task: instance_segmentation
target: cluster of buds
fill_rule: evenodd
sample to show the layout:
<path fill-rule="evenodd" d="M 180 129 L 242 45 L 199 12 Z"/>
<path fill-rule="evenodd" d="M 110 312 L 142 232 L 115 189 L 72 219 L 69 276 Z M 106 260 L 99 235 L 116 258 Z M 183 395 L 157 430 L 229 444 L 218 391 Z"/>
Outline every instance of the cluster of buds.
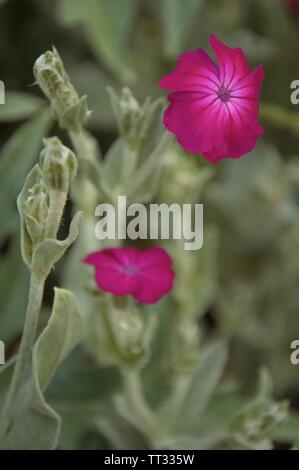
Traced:
<path fill-rule="evenodd" d="M 134 150 L 138 150 L 141 144 L 146 137 L 152 122 L 157 112 L 162 111 L 163 100 L 159 99 L 153 102 L 148 97 L 141 106 L 128 88 L 123 88 L 123 89 L 119 98 L 112 88 L 108 88 L 112 106 L 119 130 L 120 133 L 127 143 L 130 148 Z"/>
<path fill-rule="evenodd" d="M 237 415 L 232 425 L 232 431 L 237 441 L 246 447 L 261 450 L 272 450 L 272 444 L 271 437 L 276 428 L 282 425 L 287 421 L 289 404 L 286 400 L 276 402 L 271 398 L 272 390 L 272 383 L 267 371 L 262 369 L 260 376 L 260 380 L 258 394 L 257 398 L 253 400 L 245 407 L 244 411 Z"/>
<path fill-rule="evenodd" d="M 40 157 L 40 165 L 37 164 L 31 171 L 26 179 L 25 184 L 18 198 L 18 205 L 21 221 L 21 244 L 23 257 L 26 264 L 31 266 L 34 249 L 47 237 L 46 228 L 49 221 L 50 213 L 49 209 L 50 203 L 51 191 L 56 190 L 65 193 L 65 200 L 69 187 L 70 183 L 76 174 L 77 166 L 76 158 L 72 151 L 63 145 L 57 137 L 44 139 L 44 147 L 41 152 Z"/>
<path fill-rule="evenodd" d="M 62 61 L 56 49 L 54 47 L 52 51 L 47 51 L 36 60 L 33 69 L 36 81 L 50 102 L 52 110 L 61 127 L 68 130 L 77 131 L 81 130 L 90 113 L 87 107 L 87 96 L 80 97 L 70 81 L 65 69 Z"/>

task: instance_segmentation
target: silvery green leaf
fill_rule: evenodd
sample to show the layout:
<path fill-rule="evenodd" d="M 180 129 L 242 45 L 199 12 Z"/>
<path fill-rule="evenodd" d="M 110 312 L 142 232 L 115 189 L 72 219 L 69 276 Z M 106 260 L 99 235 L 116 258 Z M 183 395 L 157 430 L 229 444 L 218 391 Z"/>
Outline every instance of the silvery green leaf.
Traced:
<path fill-rule="evenodd" d="M 71 355 L 67 357 L 63 364 L 60 366 L 47 390 L 47 395 L 50 401 L 59 405 L 59 403 L 80 403 L 82 406 L 82 410 L 91 408 L 92 403 L 106 403 L 116 391 L 120 389 L 121 383 L 121 379 L 118 370 L 114 367 L 99 367 L 95 362 L 86 363 L 86 351 L 85 346 L 78 347 Z M 80 313 L 82 317 L 83 322 L 85 317 L 80 308 Z M 102 384 L 99 390 L 99 383 Z M 77 295 L 76 302 L 78 306 Z"/>
<path fill-rule="evenodd" d="M 39 239 L 42 237 L 43 231 L 43 226 L 38 222 L 32 216 L 28 215 L 26 217 L 26 223 L 27 231 L 32 239 Z"/>
<path fill-rule="evenodd" d="M 122 138 L 118 138 L 112 145 L 108 151 L 105 157 L 103 167 L 103 178 L 106 183 L 108 187 L 115 189 L 119 187 L 121 183 L 122 171 L 124 163 L 125 143 Z"/>
<path fill-rule="evenodd" d="M 118 76 L 124 79 L 132 79 L 133 73 L 130 66 L 125 58 L 128 52 L 126 47 L 129 33 L 135 14 L 137 3 L 135 0 L 105 0 L 86 0 L 83 4 L 81 0 L 60 0 L 58 13 L 60 18 L 65 24 L 70 25 L 80 23 L 84 25 L 84 32 L 91 48 L 98 58 L 102 61 Z"/>
<path fill-rule="evenodd" d="M 97 428 L 112 444 L 115 449 L 142 449 L 151 447 L 148 440 L 144 434 L 129 421 L 112 410 L 108 410 L 98 418 L 95 423 Z"/>
<path fill-rule="evenodd" d="M 216 295 L 217 281 L 218 272 L 217 263 L 219 237 L 216 226 L 208 226 L 204 227 L 204 239 L 202 249 L 195 251 L 184 250 L 183 245 L 179 246 L 176 244 L 169 244 L 169 250 L 173 255 L 175 262 L 177 275 L 176 288 L 172 295 L 178 303 L 178 308 L 183 312 L 192 316 L 204 314 L 207 309 L 212 303 Z M 190 289 L 186 290 L 186 282 Z"/>
<path fill-rule="evenodd" d="M 162 0 L 161 2 L 163 26 L 164 38 L 164 44 L 165 52 L 172 57 L 176 57 L 180 52 L 184 50 L 184 44 L 192 28 L 195 24 L 195 21 L 198 17 L 198 13 L 205 0 L 189 0 L 186 2 L 179 0 Z"/>
<path fill-rule="evenodd" d="M 43 107 L 45 107 L 45 101 L 40 98 L 35 96 L 28 93 L 19 92 L 15 92 L 5 91 L 5 104 L 0 106 L 0 122 L 11 122 L 26 119 L 30 117 L 39 110 Z"/>
<path fill-rule="evenodd" d="M 177 421 L 177 428 L 179 433 L 187 433 L 197 425 L 209 402 L 221 378 L 227 359 L 227 348 L 224 342 L 218 342 L 209 346 L 201 353 L 198 367 L 194 372 L 188 388 L 185 394 L 185 399 L 181 406 L 181 411 Z"/>
<path fill-rule="evenodd" d="M 175 202 L 184 203 L 194 203 L 200 201 L 204 190 L 215 174 L 214 168 L 205 164 L 195 155 L 186 153 L 176 142 L 168 148 L 164 160 L 162 178 L 162 183 L 159 187 L 158 199 L 162 202 L 171 203 Z"/>
<path fill-rule="evenodd" d="M 79 224 L 82 216 L 82 212 L 77 212 L 72 221 L 70 226 L 69 233 L 68 237 L 64 240 L 60 241 L 55 239 L 46 239 L 39 244 L 35 249 L 33 253 L 32 258 L 31 269 L 36 272 L 43 276 L 47 276 L 52 267 L 63 255 L 66 251 L 76 239 L 79 233 Z"/>
<path fill-rule="evenodd" d="M 275 241 L 277 237 L 281 238 L 296 216 L 297 208 L 292 193 L 293 189 L 290 180 L 288 168 L 284 166 L 281 156 L 276 148 L 262 142 L 258 142 L 256 148 L 252 151 L 249 159 L 240 159 L 239 165 L 235 166 L 232 161 L 223 161 L 222 170 L 207 190 L 207 202 L 218 223 L 226 227 L 226 235 L 225 240 L 234 244 L 234 237 L 238 236 L 240 246 L 244 249 L 260 247 L 262 249 Z"/>
<path fill-rule="evenodd" d="M 81 317 L 78 312 L 74 296 L 71 292 L 61 289 L 55 289 L 55 295 L 52 314 L 46 327 L 38 339 L 33 349 L 32 370 L 31 375 L 21 394 L 12 428 L 5 442 L 5 448 L 9 449 L 40 450 L 55 449 L 58 440 L 61 424 L 60 416 L 48 405 L 44 396 L 44 392 L 59 365 L 81 339 L 82 333 Z"/>
<path fill-rule="evenodd" d="M 88 124 L 89 128 L 99 128 L 106 130 L 110 130 L 115 127 L 115 119 L 111 108 L 107 91 L 107 86 L 109 85 L 115 87 L 117 86 L 116 82 L 107 74 L 94 62 L 88 61 L 68 65 L 68 71 L 71 77 L 75 87 L 81 95 L 87 94 L 89 103 L 92 104 L 92 112 Z"/>
<path fill-rule="evenodd" d="M 79 99 L 78 103 L 71 105 L 63 115 L 59 117 L 59 122 L 60 126 L 64 129 L 69 129 L 77 131 L 81 130 L 84 123 L 86 122 L 90 112 L 89 112 L 87 104 L 87 96 L 85 95 Z"/>
<path fill-rule="evenodd" d="M 166 151 L 172 139 L 171 133 L 164 133 L 161 138 L 156 147 L 144 162 L 137 170 L 133 177 L 127 184 L 124 191 L 127 193 L 130 202 L 138 201 L 147 202 L 153 198 L 157 192 L 163 165 L 163 159 Z"/>
<path fill-rule="evenodd" d="M 45 389 L 55 373 L 57 367 L 68 355 L 79 342 L 82 338 L 82 325 L 80 315 L 78 311 L 75 297 L 71 292 L 64 289 L 55 288 L 55 294 L 52 313 L 46 329 L 42 333 L 35 346 L 33 357 L 33 366 L 38 372 L 40 386 L 42 391 Z"/>

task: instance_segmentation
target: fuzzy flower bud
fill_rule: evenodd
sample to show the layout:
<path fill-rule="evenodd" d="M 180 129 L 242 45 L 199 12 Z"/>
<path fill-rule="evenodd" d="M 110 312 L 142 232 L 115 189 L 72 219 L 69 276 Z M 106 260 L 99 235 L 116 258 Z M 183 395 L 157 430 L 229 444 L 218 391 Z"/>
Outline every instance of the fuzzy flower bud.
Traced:
<path fill-rule="evenodd" d="M 23 209 L 27 231 L 34 245 L 38 244 L 42 240 L 43 236 L 44 228 L 44 224 L 47 217 L 48 211 L 48 198 L 44 184 L 41 182 L 35 184 L 32 188 L 28 190 L 28 198 L 24 201 L 23 205 Z"/>
<path fill-rule="evenodd" d="M 143 104 L 139 104 L 128 88 L 123 88 L 120 96 L 117 96 L 113 89 L 109 88 L 109 92 L 112 106 L 121 135 L 122 135 L 132 149 L 138 149 L 141 143 L 145 138 L 154 119 L 156 113 L 160 111 L 163 102 L 159 100 L 152 102 L 149 98 L 145 100 Z"/>
<path fill-rule="evenodd" d="M 23 188 L 18 198 L 17 203 L 21 221 L 21 249 L 23 258 L 25 263 L 30 266 L 34 248 L 43 239 L 46 220 L 48 213 L 48 196 L 45 188 L 42 172 L 37 164 L 28 175 Z"/>
<path fill-rule="evenodd" d="M 53 189 L 56 190 L 67 191 L 71 180 L 75 177 L 77 170 L 77 161 L 73 152 L 67 147 L 63 145 L 57 137 L 51 137 L 53 138 L 44 139 L 45 146 L 40 155 L 40 163 L 46 185 L 49 190 Z"/>
<path fill-rule="evenodd" d="M 55 116 L 58 120 L 61 127 L 67 129 L 75 131 L 80 130 L 90 113 L 87 108 L 87 96 L 80 97 L 70 81 L 65 69 L 62 61 L 56 49 L 54 47 L 52 51 L 47 51 L 36 60 L 33 69 L 34 74 L 37 83 L 50 102 L 53 111 Z"/>

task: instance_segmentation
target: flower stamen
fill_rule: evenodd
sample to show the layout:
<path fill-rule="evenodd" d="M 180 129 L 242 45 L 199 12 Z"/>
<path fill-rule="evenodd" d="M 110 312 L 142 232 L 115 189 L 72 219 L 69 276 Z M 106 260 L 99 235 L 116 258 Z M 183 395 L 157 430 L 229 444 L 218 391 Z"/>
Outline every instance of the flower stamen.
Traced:
<path fill-rule="evenodd" d="M 217 93 L 218 97 L 222 102 L 228 102 L 231 96 L 230 92 L 227 88 L 223 87 L 220 87 Z"/>

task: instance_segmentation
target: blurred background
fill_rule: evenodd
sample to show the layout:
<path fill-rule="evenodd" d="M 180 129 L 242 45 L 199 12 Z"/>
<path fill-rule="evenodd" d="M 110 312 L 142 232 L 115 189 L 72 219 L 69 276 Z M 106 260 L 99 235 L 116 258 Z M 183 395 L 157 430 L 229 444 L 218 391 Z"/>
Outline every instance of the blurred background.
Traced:
<path fill-rule="evenodd" d="M 195 185 L 197 201 L 204 203 L 206 236 L 200 262 L 178 284 L 178 302 L 186 302 L 186 290 L 199 291 L 195 312 L 204 342 L 213 337 L 226 338 L 229 343 L 228 377 L 248 393 L 255 389 L 259 368 L 267 367 L 273 379 L 275 398 L 289 400 L 294 411 L 299 407 L 299 367 L 290 363 L 290 342 L 299 338 L 299 111 L 290 101 L 290 83 L 299 78 L 299 64 L 297 48 L 299 41 L 299 2 L 295 0 L 125 0 L 0 0 L 0 78 L 6 86 L 6 105 L 0 105 L 0 254 L 0 338 L 6 342 L 8 357 L 14 353 L 19 342 L 23 324 L 28 285 L 28 275 L 19 254 L 18 221 L 15 199 L 29 170 L 36 160 L 41 143 L 41 137 L 50 132 L 63 135 L 51 122 L 46 111 L 47 104 L 38 87 L 34 85 L 32 66 L 38 56 L 55 45 L 79 94 L 88 94 L 89 107 L 94 111 L 88 127 L 98 141 L 104 155 L 118 135 L 106 88 L 111 85 L 118 93 L 122 86 L 129 86 L 141 102 L 148 96 L 156 98 L 164 94 L 159 87 L 159 79 L 175 67 L 177 57 L 184 51 L 201 47 L 211 53 L 208 43 L 209 34 L 213 32 L 226 44 L 243 49 L 252 67 L 264 64 L 266 75 L 261 98 L 261 122 L 266 131 L 253 153 L 237 161 L 222 161 L 214 168 L 200 156 L 183 155 L 179 150 L 169 156 L 164 169 L 159 198 L 165 201 L 189 200 L 189 190 Z M 45 319 L 52 297 L 52 286 L 58 282 L 59 273 L 52 273 L 45 299 Z M 289 444 L 296 433 L 292 428 L 292 438 L 288 434 L 283 445 Z M 196 171 L 202 176 L 195 179 Z"/>

